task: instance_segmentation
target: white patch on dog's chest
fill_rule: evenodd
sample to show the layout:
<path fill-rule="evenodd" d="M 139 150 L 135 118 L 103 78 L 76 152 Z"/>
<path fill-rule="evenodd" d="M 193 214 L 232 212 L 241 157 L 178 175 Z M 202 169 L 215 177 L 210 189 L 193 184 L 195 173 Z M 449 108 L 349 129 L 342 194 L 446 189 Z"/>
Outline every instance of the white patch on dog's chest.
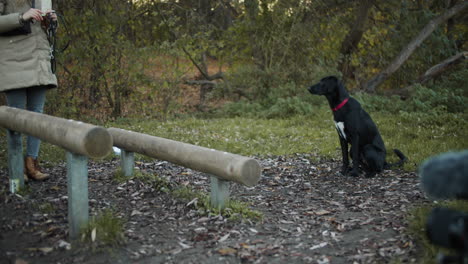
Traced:
<path fill-rule="evenodd" d="M 346 139 L 346 135 L 344 131 L 344 122 L 335 122 L 335 125 L 338 132 L 341 138 Z"/>

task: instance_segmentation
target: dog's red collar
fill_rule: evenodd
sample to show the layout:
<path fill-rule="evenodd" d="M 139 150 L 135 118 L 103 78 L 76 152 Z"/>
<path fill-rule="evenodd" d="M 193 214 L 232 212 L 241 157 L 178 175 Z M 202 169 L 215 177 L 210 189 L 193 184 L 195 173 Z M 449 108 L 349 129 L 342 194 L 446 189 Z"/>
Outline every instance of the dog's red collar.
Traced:
<path fill-rule="evenodd" d="M 333 112 L 337 111 L 341 108 L 348 102 L 349 98 L 347 98 L 343 100 L 339 105 L 332 109 Z"/>

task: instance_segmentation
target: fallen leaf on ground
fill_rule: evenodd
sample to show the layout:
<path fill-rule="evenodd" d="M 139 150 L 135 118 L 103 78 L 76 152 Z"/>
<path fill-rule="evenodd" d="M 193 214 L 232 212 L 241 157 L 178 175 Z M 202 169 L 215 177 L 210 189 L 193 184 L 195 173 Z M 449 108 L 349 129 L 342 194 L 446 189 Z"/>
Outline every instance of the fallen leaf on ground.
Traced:
<path fill-rule="evenodd" d="M 228 234 L 227 234 L 218 240 L 218 242 L 223 242 L 229 238 L 230 234 L 229 232 Z"/>
<path fill-rule="evenodd" d="M 330 214 L 331 212 L 323 209 L 315 212 L 313 213 L 316 215 L 320 215 L 318 216 Z"/>
<path fill-rule="evenodd" d="M 227 255 L 232 255 L 238 252 L 236 251 L 238 250 L 228 247 L 224 248 L 221 249 L 217 252 L 224 256 Z"/>
<path fill-rule="evenodd" d="M 323 242 L 317 245 L 312 246 L 310 249 L 311 250 L 313 250 L 325 247 L 328 243 L 327 242 Z"/>

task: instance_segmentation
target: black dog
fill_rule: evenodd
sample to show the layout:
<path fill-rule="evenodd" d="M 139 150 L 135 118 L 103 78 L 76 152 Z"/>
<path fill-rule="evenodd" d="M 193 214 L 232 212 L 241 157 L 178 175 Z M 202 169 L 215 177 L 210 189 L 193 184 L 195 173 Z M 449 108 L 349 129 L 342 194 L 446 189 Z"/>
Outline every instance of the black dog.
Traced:
<path fill-rule="evenodd" d="M 333 112 L 333 116 L 340 140 L 343 162 L 342 175 L 359 176 L 359 164 L 366 173 L 366 177 L 373 177 L 377 173 L 392 166 L 402 165 L 407 159 L 401 151 L 394 149 L 395 154 L 400 158 L 400 161 L 394 164 L 390 164 L 385 161 L 386 157 L 386 148 L 377 127 L 367 112 L 363 110 L 359 102 L 350 96 L 341 82 L 334 76 L 329 76 L 324 78 L 318 83 L 308 88 L 309 92 L 316 95 L 324 95 L 327 99 L 330 106 Z M 353 161 L 353 165 L 352 169 L 349 167 L 348 144 L 351 144 L 350 154 Z"/>

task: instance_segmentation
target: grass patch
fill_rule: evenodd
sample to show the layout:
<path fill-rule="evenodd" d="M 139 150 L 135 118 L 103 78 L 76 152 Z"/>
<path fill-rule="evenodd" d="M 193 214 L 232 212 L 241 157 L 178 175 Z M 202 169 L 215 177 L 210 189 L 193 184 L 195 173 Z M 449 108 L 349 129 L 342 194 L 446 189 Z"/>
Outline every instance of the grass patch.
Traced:
<path fill-rule="evenodd" d="M 231 199 L 227 204 L 225 209 L 220 210 L 211 206 L 209 195 L 202 192 L 196 191 L 189 187 L 185 186 L 178 186 L 161 177 L 156 174 L 144 173 L 138 170 L 134 170 L 133 176 L 129 177 L 124 176 L 122 170 L 118 168 L 114 175 L 114 180 L 120 183 L 133 179 L 139 180 L 151 186 L 156 190 L 162 192 L 169 193 L 178 199 L 180 199 L 187 203 L 195 207 L 200 215 L 221 215 L 231 220 L 238 220 L 245 219 L 260 220 L 264 217 L 260 212 L 250 209 L 246 203 Z"/>
<path fill-rule="evenodd" d="M 429 205 L 417 208 L 416 208 L 410 213 L 409 218 L 409 233 L 415 238 L 417 242 L 423 249 L 419 251 L 421 255 L 419 263 L 436 263 L 436 257 L 439 252 L 446 254 L 451 255 L 455 254 L 455 252 L 435 245 L 430 242 L 426 235 L 426 227 L 427 219 L 432 209 L 436 207 L 435 205 Z M 453 201 L 446 201 L 441 203 L 436 206 L 439 207 L 445 207 L 459 211 L 463 212 L 468 213 L 468 201 L 462 200 L 455 200 Z"/>
<path fill-rule="evenodd" d="M 120 184 L 125 182 L 134 177 L 134 176 L 129 177 L 124 175 L 124 174 L 121 168 L 119 168 L 115 170 L 113 180 L 114 181 Z"/>
<path fill-rule="evenodd" d="M 53 204 L 49 203 L 50 202 L 46 202 L 38 205 L 38 209 L 44 214 L 50 214 L 56 211 L 56 209 Z"/>
<path fill-rule="evenodd" d="M 211 205 L 209 196 L 201 192 L 195 191 L 188 187 L 180 187 L 173 190 L 172 194 L 177 198 L 183 200 L 189 204 L 195 207 L 200 215 L 221 215 L 226 218 L 230 220 L 239 220 L 243 219 L 262 220 L 264 215 L 258 211 L 250 209 L 247 203 L 242 202 L 235 200 L 231 200 L 227 202 L 226 208 L 222 209 L 214 208 Z"/>
<path fill-rule="evenodd" d="M 108 209 L 103 211 L 96 216 L 91 218 L 88 225 L 82 230 L 81 235 L 81 241 L 86 243 L 90 243 L 97 247 L 102 246 L 117 246 L 122 244 L 125 242 L 124 229 L 124 220 L 118 217 L 114 211 Z"/>
<path fill-rule="evenodd" d="M 113 180 L 117 182 L 118 183 L 122 183 L 132 179 L 136 179 L 141 181 L 147 184 L 152 186 L 155 190 L 162 192 L 170 192 L 173 188 L 173 184 L 171 183 L 167 180 L 161 177 L 156 174 L 150 173 L 144 173 L 137 169 L 134 169 L 133 173 L 134 174 L 130 177 L 124 175 L 122 170 L 120 168 L 115 171 Z"/>
<path fill-rule="evenodd" d="M 261 221 L 263 220 L 263 215 L 261 212 L 254 210 L 250 209 L 248 204 L 246 203 L 235 200 L 230 200 L 227 205 L 227 207 L 219 212 L 219 214 L 221 214 L 228 217 L 228 218 L 232 220 L 251 219 Z"/>
<path fill-rule="evenodd" d="M 23 187 L 18 190 L 17 194 L 23 197 L 27 196 L 33 192 L 31 191 L 33 191 L 29 185 L 25 183 Z"/>
<path fill-rule="evenodd" d="M 388 155 L 388 159 L 391 163 L 396 160 L 396 155 L 391 153 L 391 149 L 396 148 L 400 149 L 409 158 L 409 162 L 405 164 L 405 169 L 410 170 L 416 170 L 421 163 L 426 159 L 437 154 L 449 151 L 462 150 L 468 148 L 468 143 L 462 139 L 467 138 L 468 135 L 467 130 L 468 123 L 466 119 L 463 119 L 461 115 L 455 114 L 444 114 L 437 117 L 429 114 L 400 112 L 397 116 L 380 113 L 376 113 L 373 117 L 378 126 L 387 147 Z"/>

